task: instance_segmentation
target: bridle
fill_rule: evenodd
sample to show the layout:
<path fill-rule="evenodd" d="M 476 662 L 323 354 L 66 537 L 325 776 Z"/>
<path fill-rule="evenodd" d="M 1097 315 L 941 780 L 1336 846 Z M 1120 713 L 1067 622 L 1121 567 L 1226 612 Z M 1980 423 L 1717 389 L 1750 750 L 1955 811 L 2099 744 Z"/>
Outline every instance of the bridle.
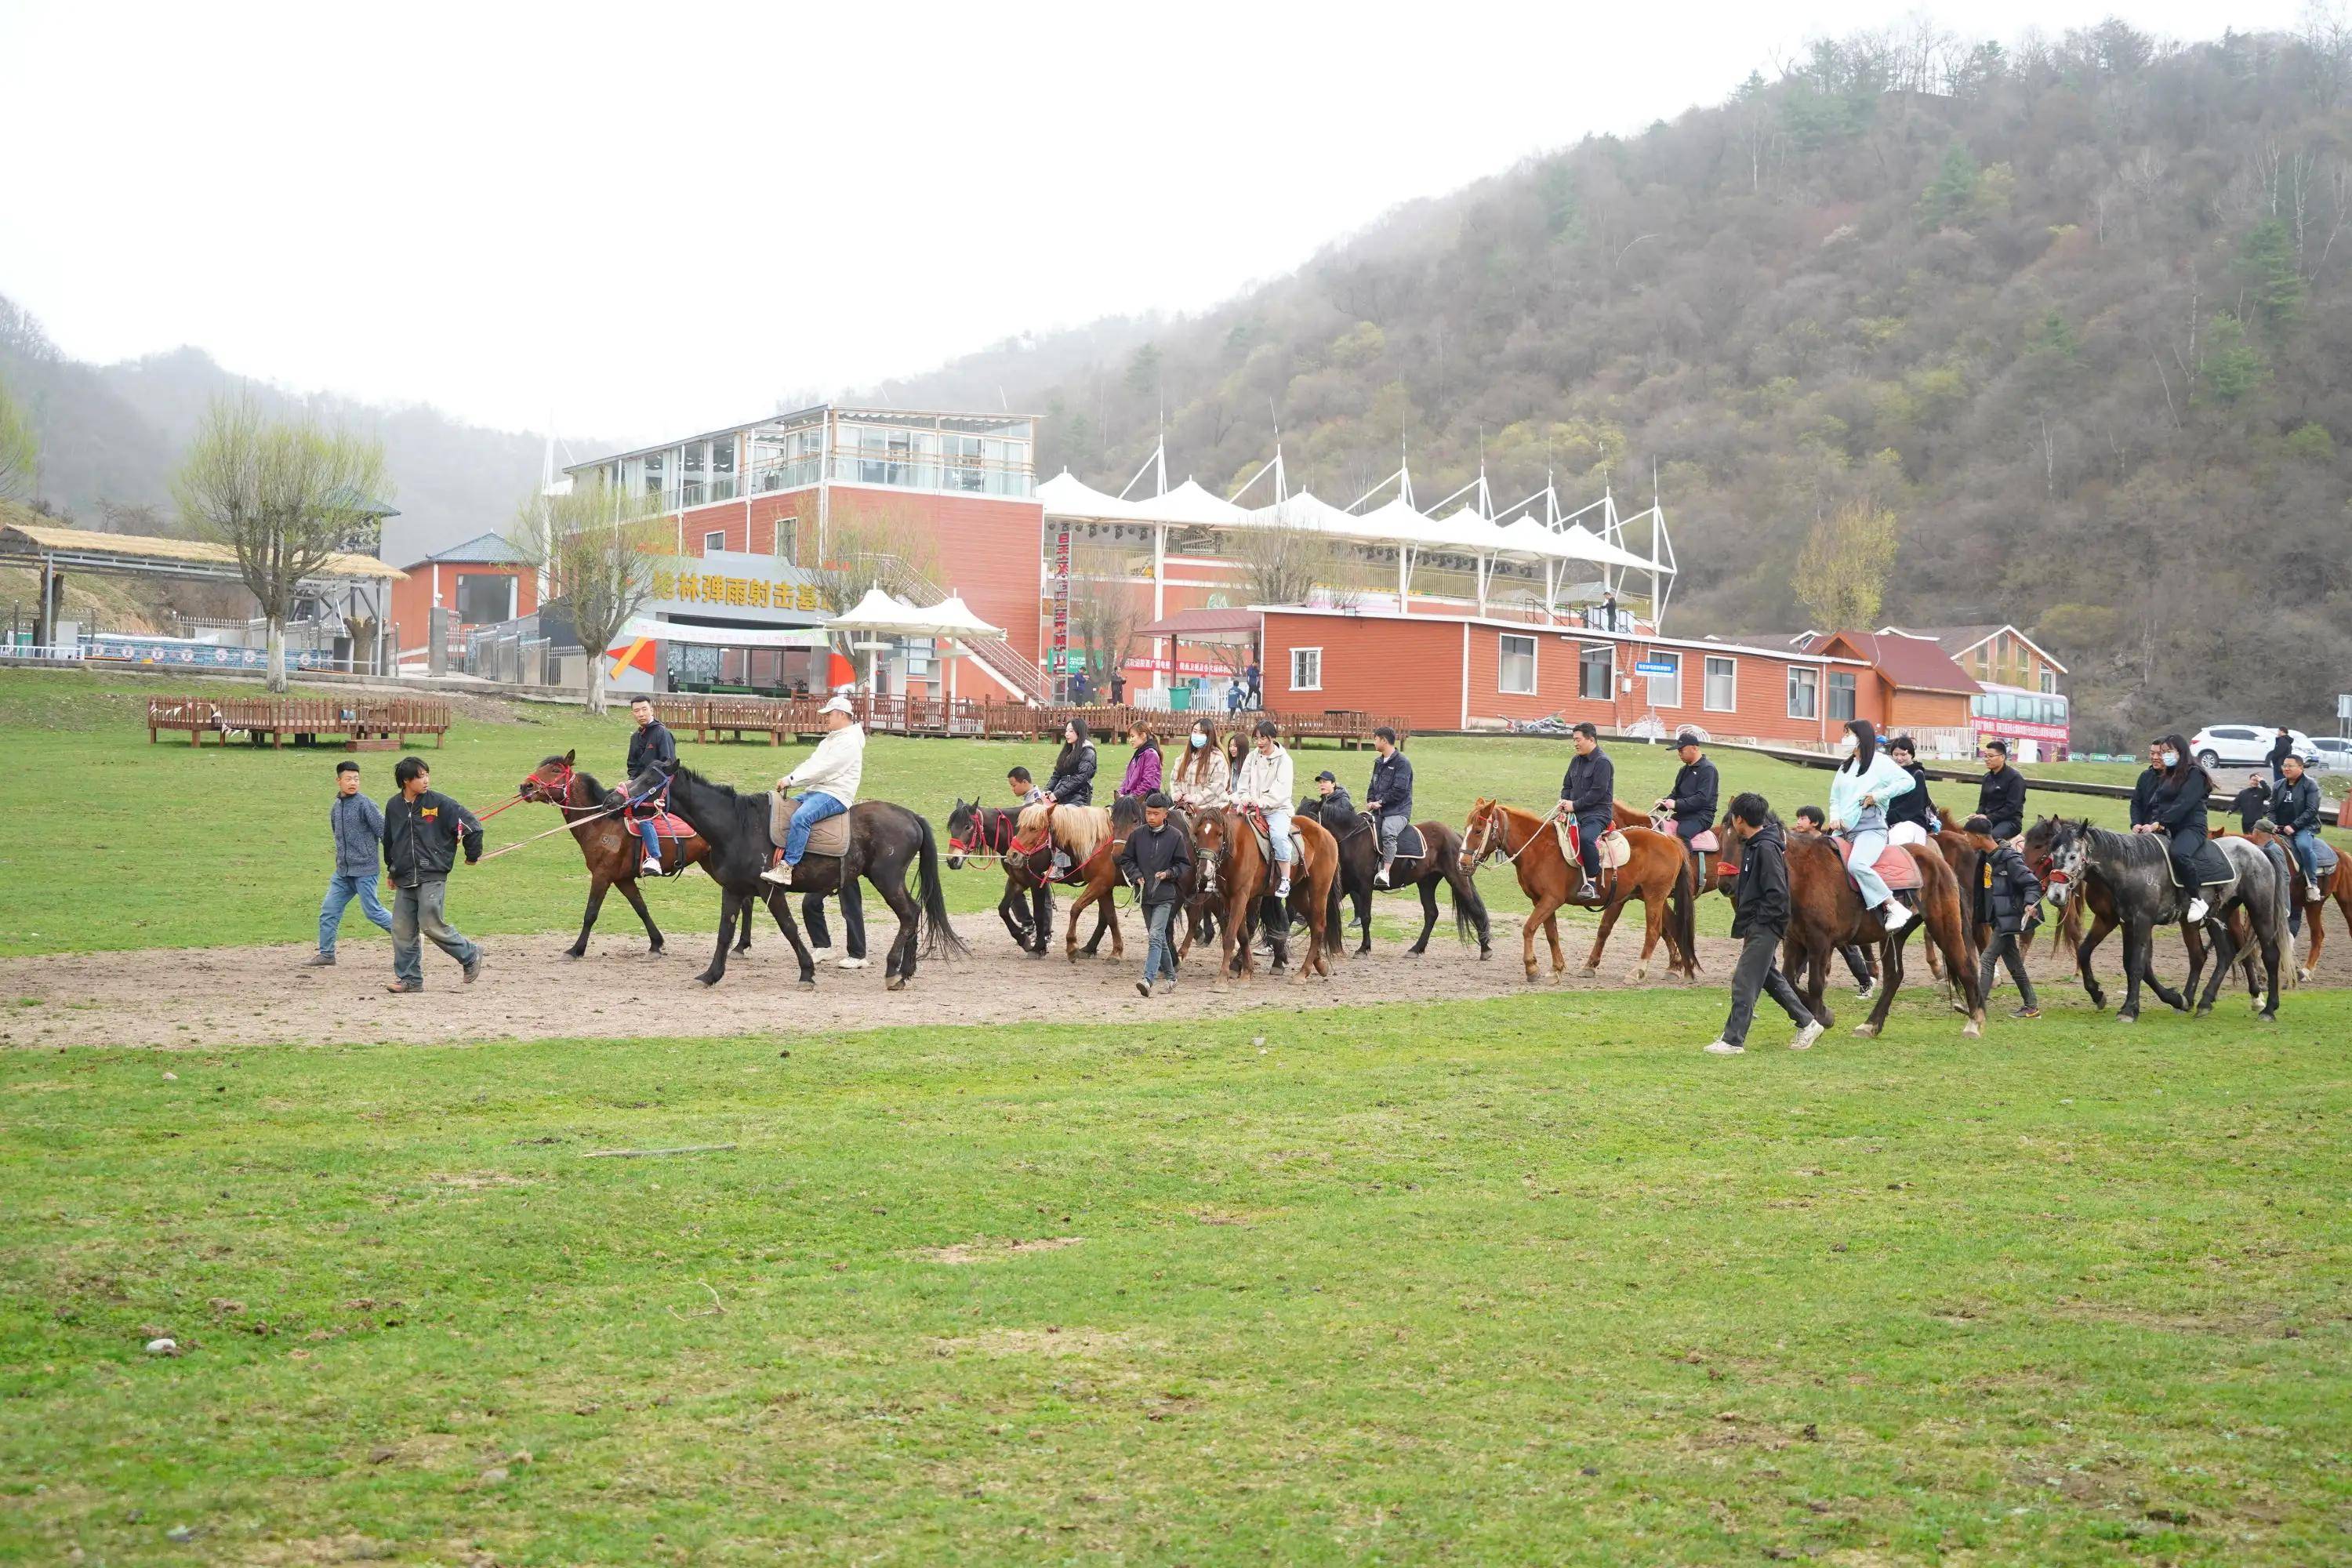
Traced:
<path fill-rule="evenodd" d="M 538 772 L 526 775 L 517 798 L 551 805 L 567 815 L 597 811 L 599 807 L 571 805 L 569 797 L 578 775 L 575 767 L 569 761 L 556 763 L 561 770 L 560 776 L 552 780 L 542 778 Z"/>
<path fill-rule="evenodd" d="M 1499 853 L 1507 863 L 1515 863 L 1541 837 L 1540 828 L 1531 831 L 1516 851 L 1508 844 L 1509 819 L 1507 809 L 1495 802 L 1486 813 L 1477 816 L 1465 840 L 1459 858 L 1464 868 L 1474 869 Z"/>
<path fill-rule="evenodd" d="M 998 808 L 990 808 L 975 803 L 971 807 L 972 815 L 969 838 L 950 835 L 948 845 L 950 855 L 965 858 L 1003 860 L 1013 847 L 1016 814 Z"/>

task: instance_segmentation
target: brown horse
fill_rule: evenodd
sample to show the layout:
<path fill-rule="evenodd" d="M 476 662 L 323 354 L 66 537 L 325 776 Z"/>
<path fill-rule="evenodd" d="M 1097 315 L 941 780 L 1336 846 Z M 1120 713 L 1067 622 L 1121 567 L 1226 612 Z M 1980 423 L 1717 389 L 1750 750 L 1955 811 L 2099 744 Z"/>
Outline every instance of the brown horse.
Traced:
<path fill-rule="evenodd" d="M 1585 882 L 1581 865 L 1566 856 L 1549 817 L 1481 797 L 1475 804 L 1462 834 L 1461 864 L 1468 870 L 1498 853 L 1511 863 L 1533 907 L 1523 927 L 1523 965 L 1529 983 L 1537 978 L 1536 931 L 1541 926 L 1549 945 L 1555 978 L 1567 968 L 1557 923 L 1557 911 Z M 1632 852 L 1627 863 L 1615 869 L 1595 941 L 1583 968 L 1597 973 L 1608 936 L 1627 900 L 1640 898 L 1645 910 L 1645 936 L 1641 957 L 1627 977 L 1635 984 L 1643 981 L 1662 934 L 1667 942 L 1670 972 L 1695 978 L 1696 972 L 1693 908 L 1697 886 L 1681 840 L 1643 827 L 1622 828 Z"/>
<path fill-rule="evenodd" d="M 2307 956 L 2296 972 L 2297 982 L 2308 983 L 2315 977 L 2326 938 L 2325 909 L 2329 900 L 2337 906 L 2348 931 L 2352 933 L 2352 855 L 2338 847 L 2336 866 L 2321 881 L 2322 900 L 2309 901 L 2301 865 L 2289 848 L 2287 858 L 2290 869 L 2290 896 L 2294 908 L 2304 910 L 2310 923 L 2311 942 Z M 2272 841 L 2275 836 L 2259 832 L 2247 835 L 2259 844 Z"/>
<path fill-rule="evenodd" d="M 1018 858 L 1034 877 L 1048 877 L 1054 850 L 1058 847 L 1068 856 L 1072 866 L 1063 881 L 1078 890 L 1066 915 L 1066 956 L 1073 964 L 1077 961 L 1079 916 L 1090 907 L 1097 910 L 1097 928 L 1086 950 L 1094 956 L 1107 927 L 1112 942 L 1111 960 L 1124 958 L 1123 939 L 1111 893 L 1118 884 L 1118 845 L 1108 808 L 1047 804 L 1025 807 L 1019 816 L 1016 836 L 1007 854 L 1008 864 Z"/>
<path fill-rule="evenodd" d="M 1787 944 L 1801 955 L 1807 972 L 1804 997 L 1812 1015 L 1827 1026 L 1835 1021 L 1822 996 L 1829 958 L 1840 946 L 1874 942 L 1881 952 L 1882 977 L 1874 1011 L 1853 1032 L 1867 1037 L 1880 1033 L 1904 974 L 1903 951 L 1912 933 L 1924 926 L 1941 952 L 1947 973 L 1957 976 L 1968 1005 L 1964 1037 L 1979 1037 L 1985 1012 L 1978 973 L 1969 960 L 1961 890 L 1950 866 L 1933 844 L 1905 847 L 1921 879 L 1916 896 L 1918 916 L 1889 939 L 1877 911 L 1866 909 L 1846 868 L 1843 848 L 1830 837 L 1792 834 L 1787 846 L 1790 910 Z M 1716 831 L 1722 843 L 1723 882 L 1735 879 L 1743 848 L 1727 816 Z"/>
<path fill-rule="evenodd" d="M 565 954 L 574 960 L 583 955 L 608 889 L 617 887 L 643 922 L 650 942 L 649 956 L 662 955 L 666 943 L 637 888 L 640 841 L 632 825 L 617 814 L 604 815 L 608 794 L 593 776 L 574 766 L 575 751 L 547 758 L 521 783 L 520 799 L 556 806 L 571 825 L 592 879 L 580 935 Z M 664 837 L 664 865 L 678 872 L 707 858 L 709 847 L 699 836 Z M 736 952 L 750 951 L 750 918 L 742 920 Z"/>
<path fill-rule="evenodd" d="M 1258 911 L 1270 899 L 1273 868 L 1259 850 L 1256 835 L 1238 810 L 1203 813 L 1194 823 L 1194 848 L 1200 886 L 1215 910 L 1222 955 L 1217 985 L 1221 990 L 1229 978 L 1247 978 L 1255 973 L 1254 949 Z M 1307 950 L 1295 977 L 1302 984 L 1311 973 L 1330 978 L 1329 959 L 1339 956 L 1345 939 L 1339 907 L 1339 850 L 1336 839 L 1315 820 L 1292 817 L 1303 858 L 1293 868 L 1286 911 L 1303 921 L 1308 934 Z M 1270 921 L 1277 969 L 1288 963 L 1288 923 Z"/>

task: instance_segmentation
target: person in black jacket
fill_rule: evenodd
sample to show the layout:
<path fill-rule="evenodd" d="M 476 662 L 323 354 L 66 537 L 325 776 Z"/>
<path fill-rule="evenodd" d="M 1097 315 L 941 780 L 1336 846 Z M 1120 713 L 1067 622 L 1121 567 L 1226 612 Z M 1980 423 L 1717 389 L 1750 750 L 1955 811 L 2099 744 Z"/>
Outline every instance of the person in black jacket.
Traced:
<path fill-rule="evenodd" d="M 675 772 L 678 764 L 675 738 L 656 715 L 651 699 L 642 695 L 631 699 L 630 711 L 637 725 L 628 746 L 625 778 L 631 782 L 643 777 L 648 769 L 656 769 L 665 780 Z M 643 872 L 647 875 L 661 875 L 663 868 L 656 820 L 661 809 L 661 801 L 649 795 L 633 802 L 627 812 L 644 846 Z"/>
<path fill-rule="evenodd" d="M 1301 803 L 1301 813 L 1318 822 L 1336 836 L 1341 835 L 1358 813 L 1352 799 L 1332 772 L 1327 768 L 1315 776 L 1315 795 Z"/>
<path fill-rule="evenodd" d="M 2242 832 L 2252 833 L 2259 823 L 2270 815 L 2273 792 L 2262 772 L 2249 773 L 2247 785 L 2232 797 L 2230 807 L 2240 816 Z M 2136 826 L 2141 818 L 2138 814 L 2139 794 L 2136 784 L 2134 802 Z"/>
<path fill-rule="evenodd" d="M 2209 837 L 2208 805 L 2210 780 L 2190 753 L 2185 737 L 2170 733 L 2160 742 L 2160 761 L 2164 773 L 2151 801 L 2150 820 L 2134 829 L 2138 832 L 2164 835 L 2179 887 L 2189 894 L 2185 918 L 2193 924 L 2202 924 L 2210 911 L 2197 878 L 2194 862 Z"/>
<path fill-rule="evenodd" d="M 1733 973 L 1731 1010 L 1719 1037 L 1703 1048 L 1710 1055 L 1743 1055 L 1759 991 L 1769 994 L 1799 1028 L 1790 1044 L 1792 1049 L 1809 1049 L 1824 1030 L 1776 963 L 1791 910 L 1784 836 L 1765 798 L 1750 791 L 1734 798 L 1727 819 L 1729 832 L 1741 847 L 1737 879 L 1731 893 L 1735 910 L 1731 934 L 1744 942 Z"/>
<path fill-rule="evenodd" d="M 2024 950 L 2034 924 L 2040 920 L 2043 889 L 2011 843 L 1993 837 L 1988 819 L 1979 816 L 1970 817 L 1963 828 L 1980 855 L 1979 886 L 1976 890 L 1976 922 L 1990 924 L 1994 934 L 1982 957 L 1980 993 L 1989 994 L 1995 981 L 1996 963 L 2005 964 L 2020 993 L 2021 1005 L 2011 1012 L 2012 1018 L 2028 1019 L 2041 1016 L 2035 992 L 2025 965 Z"/>
<path fill-rule="evenodd" d="M 2291 754 L 2283 761 L 2282 782 L 2270 799 L 2269 814 L 2275 833 L 2290 848 L 2302 872 L 2307 902 L 2319 903 L 2326 896 L 2318 879 L 2316 855 L 2322 799 L 2316 783 L 2306 775 L 2302 758 Z"/>
<path fill-rule="evenodd" d="M 1144 800 L 1145 826 L 1131 832 L 1118 855 L 1120 874 L 1136 890 L 1137 900 L 1144 910 L 1149 936 L 1145 971 L 1136 988 L 1146 998 L 1154 994 L 1154 982 L 1164 973 L 1169 989 L 1173 987 L 1177 973 L 1170 931 L 1193 864 L 1189 835 L 1169 824 L 1171 803 L 1168 795 L 1156 791 Z"/>
<path fill-rule="evenodd" d="M 1929 794 L 1926 770 L 1916 762 L 1914 738 L 1905 733 L 1889 740 L 1886 747 L 1889 758 L 1912 776 L 1915 788 L 1888 802 L 1885 813 L 1891 844 L 1924 843 L 1933 839 L 1941 827 L 1941 819 Z"/>
<path fill-rule="evenodd" d="M 2164 772 L 2161 760 L 2163 746 L 2161 739 L 2151 739 L 2147 748 L 2147 765 L 2135 783 L 2129 808 L 2129 825 L 2136 829 L 2149 822 L 2154 795 L 2162 782 Z"/>
<path fill-rule="evenodd" d="M 1072 718 L 1066 725 L 1064 744 L 1056 759 L 1046 789 L 1057 805 L 1090 805 L 1093 782 L 1097 768 L 1097 751 L 1084 719 Z"/>
<path fill-rule="evenodd" d="M 1682 764 L 1667 795 L 1655 803 L 1654 810 L 1673 813 L 1675 835 L 1684 842 L 1686 851 L 1693 838 L 1715 826 L 1720 782 L 1715 764 L 1704 756 L 1697 735 L 1685 731 L 1677 737 L 1677 750 Z"/>
<path fill-rule="evenodd" d="M 2022 832 L 2026 805 L 2026 783 L 2023 775 L 2010 763 L 2008 742 L 1996 737 L 1984 742 L 1982 756 L 1987 771 L 1980 785 L 1977 814 L 1989 818 L 1995 837 L 2005 840 L 2014 838 Z"/>
<path fill-rule="evenodd" d="M 1576 753 L 1564 774 L 1560 801 L 1554 815 L 1575 818 L 1584 879 L 1570 901 L 1587 905 L 1601 905 L 1600 837 L 1612 826 L 1614 818 L 1613 761 L 1601 749 L 1596 725 L 1582 721 L 1572 727 L 1572 742 Z"/>
<path fill-rule="evenodd" d="M 1410 823 L 1413 802 L 1413 773 L 1412 764 L 1400 749 L 1396 730 L 1384 724 L 1372 732 L 1376 758 L 1368 785 L 1366 810 L 1378 822 L 1381 862 L 1374 879 L 1375 887 L 1389 888 L 1390 875 L 1402 831 Z"/>
<path fill-rule="evenodd" d="M 2273 784 L 2284 780 L 2284 764 L 2286 759 L 2294 754 L 2294 745 L 2291 731 L 2288 726 L 2279 726 L 2268 755 L 2268 763 Z"/>
<path fill-rule="evenodd" d="M 446 921 L 446 885 L 461 844 L 467 865 L 479 860 L 483 844 L 482 824 L 458 802 L 431 790 L 429 769 L 422 758 L 408 756 L 396 764 L 394 776 L 400 791 L 383 806 L 383 854 L 388 875 L 395 889 L 392 931 L 395 981 L 385 989 L 394 994 L 423 991 L 420 931 L 461 965 L 467 984 L 478 979 L 483 962 L 481 950 Z"/>

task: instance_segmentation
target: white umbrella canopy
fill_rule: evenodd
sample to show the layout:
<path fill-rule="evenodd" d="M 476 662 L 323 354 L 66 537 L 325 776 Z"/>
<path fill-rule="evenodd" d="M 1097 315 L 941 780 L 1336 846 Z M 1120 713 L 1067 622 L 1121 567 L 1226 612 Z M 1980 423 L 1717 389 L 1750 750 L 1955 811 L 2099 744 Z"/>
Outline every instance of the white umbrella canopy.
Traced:
<path fill-rule="evenodd" d="M 1335 536 L 1351 536 L 1360 520 L 1302 489 L 1278 502 L 1246 512 L 1241 521 L 1244 526 L 1297 529 Z"/>
<path fill-rule="evenodd" d="M 960 595 L 951 595 L 936 605 L 918 612 L 929 618 L 936 629 L 934 635 L 961 638 L 1001 637 L 1003 629 L 983 621 L 972 611 Z"/>
<path fill-rule="evenodd" d="M 829 622 L 829 629 L 839 631 L 866 631 L 902 637 L 926 637 L 954 634 L 942 631 L 927 613 L 892 596 L 877 586 L 870 587 L 858 603 Z"/>
<path fill-rule="evenodd" d="M 1580 524 L 1572 524 L 1559 535 L 1562 544 L 1562 558 L 1650 571 L 1654 564 L 1649 559 L 1606 542 Z"/>
<path fill-rule="evenodd" d="M 1454 549 L 1481 552 L 1490 552 L 1512 548 L 1511 542 L 1501 528 L 1469 506 L 1465 506 L 1444 519 L 1433 519 L 1433 543 Z"/>

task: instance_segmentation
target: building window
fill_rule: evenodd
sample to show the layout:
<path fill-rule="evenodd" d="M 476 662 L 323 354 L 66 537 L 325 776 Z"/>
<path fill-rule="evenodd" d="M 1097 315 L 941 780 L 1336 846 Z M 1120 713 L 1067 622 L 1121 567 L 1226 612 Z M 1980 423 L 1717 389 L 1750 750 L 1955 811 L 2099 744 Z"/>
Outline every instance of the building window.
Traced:
<path fill-rule="evenodd" d="M 1731 658 L 1709 656 L 1705 658 L 1703 700 L 1706 710 L 1727 712 L 1737 710 L 1737 662 Z"/>
<path fill-rule="evenodd" d="M 726 547 L 726 535 L 723 530 L 707 531 L 703 536 L 703 547 L 706 554 L 712 552 L 723 551 Z"/>
<path fill-rule="evenodd" d="M 1791 667 L 1789 671 L 1788 696 L 1788 711 L 1790 718 L 1813 720 L 1818 714 L 1818 671 L 1809 668 Z"/>
<path fill-rule="evenodd" d="M 481 626 L 501 623 L 514 618 L 516 578 L 505 574 L 460 574 L 456 577 L 455 610 L 460 625 Z"/>
<path fill-rule="evenodd" d="M 1579 658 L 1579 697 L 1585 700 L 1612 701 L 1613 697 L 1612 688 L 1614 661 L 1613 644 L 1589 645 L 1580 647 Z"/>
<path fill-rule="evenodd" d="M 1653 674 L 1648 677 L 1648 701 L 1652 708 L 1675 708 L 1682 705 L 1680 691 L 1680 654 L 1660 652 L 1653 649 L 1648 656 L 1648 662 L 1670 664 L 1675 667 L 1671 674 Z"/>
<path fill-rule="evenodd" d="M 1832 671 L 1828 675 L 1829 695 L 1829 718 L 1833 721 L 1850 721 L 1856 717 L 1856 683 L 1854 675 L 1850 672 Z"/>
<path fill-rule="evenodd" d="M 1290 650 L 1290 689 L 1294 691 L 1321 690 L 1321 647 L 1296 647 Z"/>
<path fill-rule="evenodd" d="M 1498 674 L 1498 689 L 1505 694 L 1533 695 L 1537 692 L 1537 639 L 1532 636 L 1502 634 L 1499 640 Z"/>
<path fill-rule="evenodd" d="M 2056 690 L 2055 671 L 2044 666 L 2039 672 L 2039 689 L 2045 694 L 2054 694 Z"/>

